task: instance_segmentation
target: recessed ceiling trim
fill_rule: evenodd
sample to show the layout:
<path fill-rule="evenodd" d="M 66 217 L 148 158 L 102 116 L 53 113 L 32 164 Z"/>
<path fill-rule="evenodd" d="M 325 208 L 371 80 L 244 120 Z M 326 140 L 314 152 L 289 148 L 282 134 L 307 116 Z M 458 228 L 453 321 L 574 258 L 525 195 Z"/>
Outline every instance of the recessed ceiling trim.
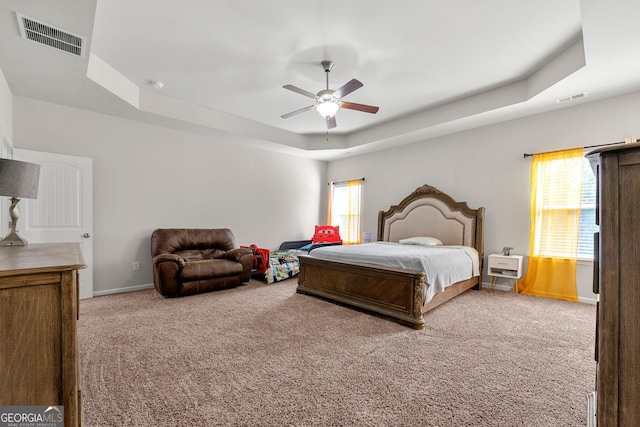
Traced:
<path fill-rule="evenodd" d="M 64 51 L 80 57 L 84 57 L 84 47 L 86 43 L 86 38 L 27 16 L 16 12 L 19 27 L 22 38 L 46 45 L 56 49 Z"/>

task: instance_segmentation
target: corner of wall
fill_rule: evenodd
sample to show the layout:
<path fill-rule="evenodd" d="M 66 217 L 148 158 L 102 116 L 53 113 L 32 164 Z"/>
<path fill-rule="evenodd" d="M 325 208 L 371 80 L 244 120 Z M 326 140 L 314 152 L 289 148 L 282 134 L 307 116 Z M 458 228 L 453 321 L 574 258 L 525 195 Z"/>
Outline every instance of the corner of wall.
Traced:
<path fill-rule="evenodd" d="M 13 96 L 1 68 L 0 69 L 0 128 L 9 141 L 12 141 L 13 129 Z"/>

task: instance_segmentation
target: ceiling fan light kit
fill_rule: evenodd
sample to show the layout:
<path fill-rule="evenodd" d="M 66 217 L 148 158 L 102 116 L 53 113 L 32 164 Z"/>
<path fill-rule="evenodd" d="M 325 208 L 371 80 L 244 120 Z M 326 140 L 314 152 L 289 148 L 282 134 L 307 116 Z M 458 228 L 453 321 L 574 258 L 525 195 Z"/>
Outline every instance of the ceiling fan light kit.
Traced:
<path fill-rule="evenodd" d="M 339 104 L 332 100 L 323 100 L 325 101 L 320 101 L 316 107 L 316 111 L 324 118 L 329 118 L 334 116 L 337 112 L 340 107 Z"/>
<path fill-rule="evenodd" d="M 283 88 L 293 91 L 311 98 L 315 100 L 316 104 L 282 115 L 281 118 L 288 118 L 312 109 L 315 109 L 326 121 L 328 129 L 336 127 L 335 115 L 340 108 L 343 108 L 375 114 L 379 108 L 374 106 L 345 102 L 340 99 L 364 85 L 356 79 L 351 80 L 337 90 L 333 90 L 329 89 L 329 73 L 335 64 L 331 61 L 322 61 L 321 64 L 326 74 L 326 89 L 319 91 L 317 95 L 292 85 L 284 85 Z"/>

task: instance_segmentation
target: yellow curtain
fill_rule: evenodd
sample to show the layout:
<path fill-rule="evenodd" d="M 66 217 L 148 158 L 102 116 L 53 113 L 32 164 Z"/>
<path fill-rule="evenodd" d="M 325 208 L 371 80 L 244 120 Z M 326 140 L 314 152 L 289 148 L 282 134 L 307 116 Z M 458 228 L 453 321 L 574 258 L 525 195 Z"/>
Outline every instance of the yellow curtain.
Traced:
<path fill-rule="evenodd" d="M 526 274 L 518 285 L 521 293 L 552 298 L 577 301 L 576 271 L 580 215 L 583 148 L 534 155 L 531 168 L 531 215 L 529 259 Z"/>

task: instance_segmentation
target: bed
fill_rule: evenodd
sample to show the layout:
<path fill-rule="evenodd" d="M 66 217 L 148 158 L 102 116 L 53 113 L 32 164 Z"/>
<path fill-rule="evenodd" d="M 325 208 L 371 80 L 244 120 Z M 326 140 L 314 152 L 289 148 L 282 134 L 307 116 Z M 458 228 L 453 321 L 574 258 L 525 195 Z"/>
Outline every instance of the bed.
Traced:
<path fill-rule="evenodd" d="M 432 273 L 415 268 L 410 269 L 361 261 L 319 258 L 317 250 L 309 254 L 299 256 L 300 268 L 297 292 L 318 297 L 385 317 L 415 329 L 424 329 L 424 314 L 441 304 L 470 289 L 481 289 L 482 281 L 484 208 L 470 209 L 465 202 L 456 202 L 453 198 L 431 186 L 423 185 L 406 197 L 397 205 L 392 206 L 386 211 L 379 211 L 377 241 L 395 243 L 414 237 L 430 237 L 440 240 L 444 246 L 470 248 L 477 253 L 477 270 L 469 278 L 449 284 L 440 292 L 430 292 L 426 277 L 431 277 Z"/>

